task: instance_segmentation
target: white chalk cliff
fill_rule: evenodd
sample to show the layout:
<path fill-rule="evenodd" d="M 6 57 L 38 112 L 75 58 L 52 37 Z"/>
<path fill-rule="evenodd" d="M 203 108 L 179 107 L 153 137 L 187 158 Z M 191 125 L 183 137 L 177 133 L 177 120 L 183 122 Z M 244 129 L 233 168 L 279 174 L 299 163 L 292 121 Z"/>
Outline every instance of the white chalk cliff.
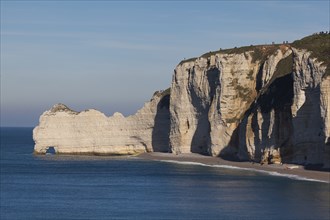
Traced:
<path fill-rule="evenodd" d="M 48 111 L 45 112 L 41 115 L 39 125 L 34 129 L 33 134 L 35 142 L 34 153 L 44 154 L 49 147 L 54 147 L 55 152 L 61 154 L 83 154 L 106 155 L 118 155 L 137 154 L 142 152 L 159 151 L 168 151 L 169 113 L 169 95 L 158 91 L 147 104 L 134 115 L 125 117 L 120 113 L 115 113 L 110 118 L 98 111 L 93 109 L 80 112 L 73 111 L 63 104 L 58 104 Z M 157 138 L 152 137 L 157 136 Z"/>
<path fill-rule="evenodd" d="M 170 91 L 155 93 L 151 101 L 134 115 L 126 117 L 117 112 L 110 118 L 95 110 L 89 110 L 77 113 L 62 105 L 56 105 L 40 117 L 40 124 L 34 129 L 35 153 L 45 153 L 49 147 L 54 147 L 57 153 L 82 154 L 132 154 L 155 151 L 170 152 L 178 154 L 192 152 L 238 160 L 248 160 L 277 163 L 284 162 L 311 164 L 321 164 L 325 167 L 330 167 L 330 75 L 324 61 L 315 57 L 311 51 L 288 45 L 253 46 L 209 53 L 198 58 L 182 61 L 175 69 Z"/>

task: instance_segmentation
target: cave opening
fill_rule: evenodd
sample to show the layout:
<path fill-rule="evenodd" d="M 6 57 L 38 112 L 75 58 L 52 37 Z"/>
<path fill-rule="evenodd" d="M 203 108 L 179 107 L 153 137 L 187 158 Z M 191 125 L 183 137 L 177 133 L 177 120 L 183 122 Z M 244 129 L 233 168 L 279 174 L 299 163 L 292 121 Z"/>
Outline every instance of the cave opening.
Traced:
<path fill-rule="evenodd" d="M 56 153 L 55 148 L 51 146 L 52 147 L 48 147 L 46 151 L 46 154 L 51 155 L 55 155 Z"/>

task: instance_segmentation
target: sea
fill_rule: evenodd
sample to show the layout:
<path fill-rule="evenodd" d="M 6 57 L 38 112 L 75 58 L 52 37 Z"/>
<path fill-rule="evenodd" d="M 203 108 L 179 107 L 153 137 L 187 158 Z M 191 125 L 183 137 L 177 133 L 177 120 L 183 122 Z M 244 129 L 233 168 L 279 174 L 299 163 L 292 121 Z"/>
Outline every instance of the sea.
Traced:
<path fill-rule="evenodd" d="M 35 156 L 33 152 L 32 128 L 7 128 L 1 127 L 1 152 L 0 219 L 31 219 L 35 220 L 60 219 L 156 219 L 233 219 L 282 220 L 305 219 L 330 220 L 330 184 L 322 182 L 278 176 L 245 170 L 217 167 L 211 167 L 195 164 L 145 160 L 131 157 L 69 156 L 51 155 Z"/>

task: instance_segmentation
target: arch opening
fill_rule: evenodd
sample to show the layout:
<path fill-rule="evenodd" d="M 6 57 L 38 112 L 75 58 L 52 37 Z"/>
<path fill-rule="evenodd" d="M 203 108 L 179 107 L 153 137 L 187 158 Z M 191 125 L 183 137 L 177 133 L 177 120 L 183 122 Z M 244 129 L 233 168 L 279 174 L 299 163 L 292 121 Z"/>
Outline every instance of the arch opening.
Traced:
<path fill-rule="evenodd" d="M 48 147 L 46 150 L 46 155 L 55 155 L 56 153 L 55 147 L 51 146 L 52 147 Z"/>

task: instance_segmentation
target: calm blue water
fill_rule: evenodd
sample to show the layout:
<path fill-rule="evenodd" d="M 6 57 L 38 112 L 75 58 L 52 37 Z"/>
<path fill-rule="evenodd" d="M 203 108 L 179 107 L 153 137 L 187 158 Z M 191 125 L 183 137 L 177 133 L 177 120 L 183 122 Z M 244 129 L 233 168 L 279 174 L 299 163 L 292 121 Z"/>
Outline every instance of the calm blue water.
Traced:
<path fill-rule="evenodd" d="M 184 165 L 160 162 L 146 161 L 132 158 L 80 157 L 58 156 L 36 156 L 32 154 L 33 149 L 32 128 L 1 128 L 1 220 L 8 219 L 263 219 L 324 219 L 329 220 L 329 184 L 297 180 L 260 174 L 253 172 L 208 167 L 192 165 Z"/>

